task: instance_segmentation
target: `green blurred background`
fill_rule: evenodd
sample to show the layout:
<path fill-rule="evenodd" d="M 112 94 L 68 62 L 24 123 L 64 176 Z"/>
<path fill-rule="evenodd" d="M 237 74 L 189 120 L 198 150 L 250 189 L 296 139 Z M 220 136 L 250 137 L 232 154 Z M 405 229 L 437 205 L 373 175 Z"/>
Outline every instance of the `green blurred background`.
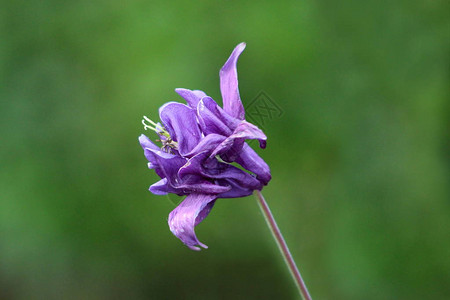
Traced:
<path fill-rule="evenodd" d="M 166 219 L 174 206 L 165 196 L 153 196 L 147 189 L 158 177 L 148 168 L 137 138 L 143 131 L 141 123 L 142 114 L 157 119 L 157 108 L 167 101 L 182 101 L 173 88 L 201 89 L 220 102 L 218 71 L 236 44 L 245 40 L 247 47 L 239 62 L 240 92 L 246 107 L 262 89 L 285 113 L 267 123 L 268 148 L 258 153 L 271 165 L 273 179 L 263 191 L 273 211 L 314 299 L 444 299 L 450 295 L 450 197 L 449 120 L 450 6 L 448 1 L 190 1 L 83 1 L 20 0 L 0 2 L 0 299 L 296 299 L 296 291 L 253 197 L 219 200 L 209 217 L 197 228 L 198 237 L 211 248 L 193 253 L 169 232 Z"/>

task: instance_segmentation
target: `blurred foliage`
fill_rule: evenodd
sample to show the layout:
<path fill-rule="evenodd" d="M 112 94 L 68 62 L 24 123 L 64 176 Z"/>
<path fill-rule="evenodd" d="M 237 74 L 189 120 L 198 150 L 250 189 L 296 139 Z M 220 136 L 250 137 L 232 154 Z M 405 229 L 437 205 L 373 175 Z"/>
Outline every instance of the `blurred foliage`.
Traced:
<path fill-rule="evenodd" d="M 220 101 L 218 71 L 236 44 L 247 41 L 247 48 L 239 62 L 240 93 L 246 106 L 263 89 L 284 111 L 283 117 L 271 120 L 266 129 L 268 148 L 260 153 L 272 167 L 273 181 L 263 190 L 315 299 L 444 299 L 450 295 L 450 193 L 449 189 L 450 111 L 449 94 L 450 6 L 447 1 L 211 1 L 107 1 L 3 0 L 0 7 L 0 299 L 296 299 L 296 290 L 253 198 L 219 200 L 210 216 L 197 228 L 198 237 L 211 248 L 199 253 L 188 250 L 168 231 L 167 215 L 175 206 L 165 197 L 151 195 L 146 188 L 158 178 L 149 170 L 136 138 L 143 130 L 140 121 L 143 114 L 157 119 L 157 108 L 169 100 L 182 101 L 172 90 L 177 87 L 201 89 Z"/>

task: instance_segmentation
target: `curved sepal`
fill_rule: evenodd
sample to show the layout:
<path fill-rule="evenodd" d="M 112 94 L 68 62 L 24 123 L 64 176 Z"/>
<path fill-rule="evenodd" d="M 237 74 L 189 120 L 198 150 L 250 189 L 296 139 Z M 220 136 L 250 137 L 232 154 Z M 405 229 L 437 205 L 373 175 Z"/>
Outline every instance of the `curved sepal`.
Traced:
<path fill-rule="evenodd" d="M 220 71 L 219 75 L 220 77 L 220 87 L 222 95 L 223 103 L 224 110 L 232 116 L 241 120 L 243 120 L 245 116 L 245 111 L 240 98 L 238 86 L 237 61 L 240 55 L 244 51 L 246 44 L 244 43 L 240 43 L 234 50 Z"/>
<path fill-rule="evenodd" d="M 168 222 L 171 232 L 187 246 L 191 249 L 198 251 L 200 250 L 199 246 L 207 248 L 206 244 L 201 243 L 196 236 L 194 228 L 209 214 L 214 204 L 216 199 L 215 195 L 192 193 L 187 196 L 169 215 Z"/>

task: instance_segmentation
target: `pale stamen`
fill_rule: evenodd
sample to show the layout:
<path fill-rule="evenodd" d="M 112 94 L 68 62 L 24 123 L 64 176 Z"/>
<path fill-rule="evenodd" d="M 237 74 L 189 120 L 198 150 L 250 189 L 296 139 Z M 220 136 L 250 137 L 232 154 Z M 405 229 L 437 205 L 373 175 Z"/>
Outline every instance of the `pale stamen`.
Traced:
<path fill-rule="evenodd" d="M 156 132 L 158 132 L 158 129 L 157 131 L 156 127 L 160 127 L 160 126 L 148 118 L 149 117 L 143 116 L 142 124 L 144 125 L 144 130 L 150 129 Z M 151 125 L 145 123 L 147 122 L 151 124 Z M 153 125 L 154 127 L 150 126 Z"/>

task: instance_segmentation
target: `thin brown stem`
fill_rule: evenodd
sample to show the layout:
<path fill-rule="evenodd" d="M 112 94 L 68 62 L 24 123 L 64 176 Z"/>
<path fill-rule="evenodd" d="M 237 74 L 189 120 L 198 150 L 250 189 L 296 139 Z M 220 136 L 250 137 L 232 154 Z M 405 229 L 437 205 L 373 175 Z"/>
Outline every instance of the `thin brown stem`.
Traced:
<path fill-rule="evenodd" d="M 304 300 L 310 300 L 312 299 L 303 280 L 299 271 L 292 256 L 282 235 L 270 210 L 267 203 L 264 198 L 260 191 L 256 191 L 256 195 L 258 200 L 258 203 L 263 213 L 267 223 L 286 263 L 297 286 L 301 295 Z"/>

